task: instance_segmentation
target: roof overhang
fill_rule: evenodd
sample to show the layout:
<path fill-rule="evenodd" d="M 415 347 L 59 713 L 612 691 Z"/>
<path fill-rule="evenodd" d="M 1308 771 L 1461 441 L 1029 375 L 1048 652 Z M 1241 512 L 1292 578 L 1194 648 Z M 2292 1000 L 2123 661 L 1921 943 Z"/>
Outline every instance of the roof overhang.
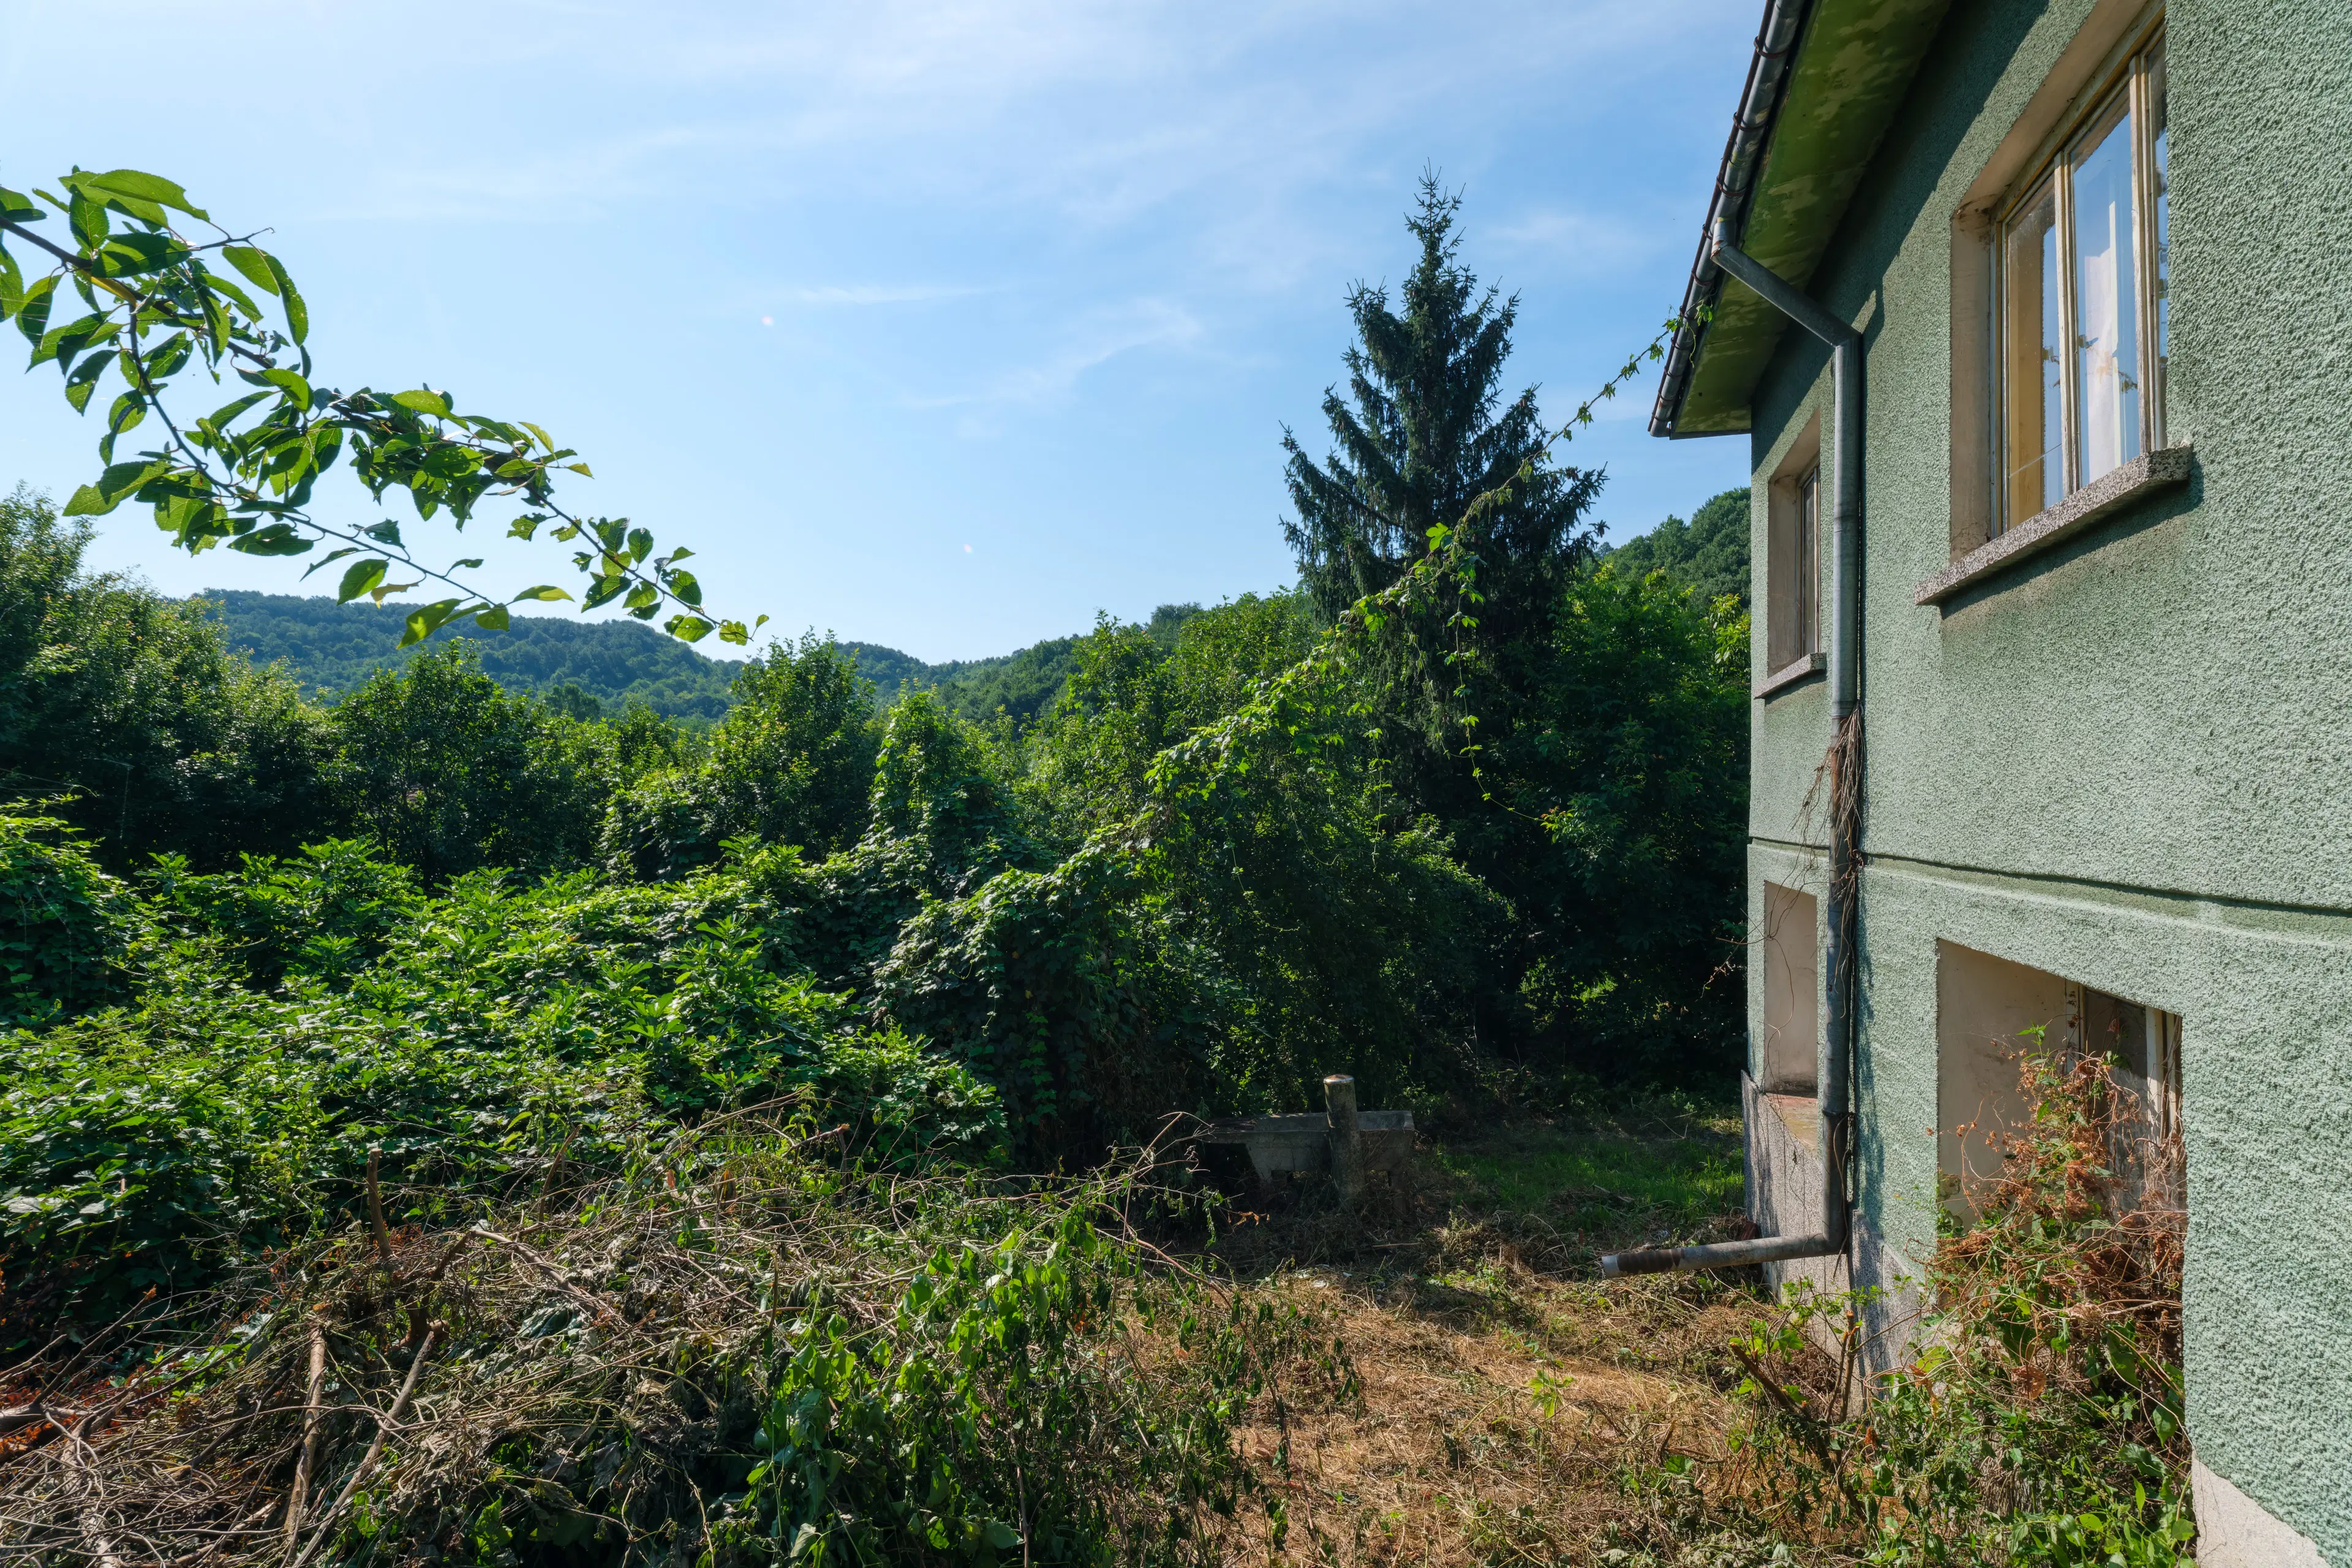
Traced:
<path fill-rule="evenodd" d="M 1651 420 L 1652 434 L 1676 437 L 1747 433 L 1754 390 L 1788 326 L 1785 318 L 1710 261 L 1711 241 L 1718 225 L 1746 252 L 1795 288 L 1806 289 L 1949 7 L 1949 0 L 1768 0 L 1748 78 L 1701 237 L 1677 331 Z"/>

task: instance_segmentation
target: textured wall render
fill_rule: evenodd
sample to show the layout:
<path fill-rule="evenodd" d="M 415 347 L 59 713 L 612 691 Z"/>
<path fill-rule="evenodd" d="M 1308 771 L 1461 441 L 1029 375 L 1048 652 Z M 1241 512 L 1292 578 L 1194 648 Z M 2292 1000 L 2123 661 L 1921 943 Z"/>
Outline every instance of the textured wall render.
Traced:
<path fill-rule="evenodd" d="M 2091 9 L 2090 0 L 1958 5 L 1812 286 L 1814 295 L 1866 332 L 1864 669 L 1867 763 L 1858 1152 L 1864 1222 L 1895 1258 L 1925 1256 L 1933 1236 L 1937 1086 L 1936 943 L 1952 942 L 2180 1014 L 2191 1220 L 2187 1290 L 2190 1426 L 2201 1463 L 2343 1568 L 2352 1563 L 2352 6 L 2336 0 L 2176 0 L 2169 9 L 2174 311 L 2172 434 L 2197 447 L 2191 482 L 1937 608 L 1913 605 L 1911 588 L 1950 561 L 1953 215 Z M 1817 682 L 1755 704 L 1750 916 L 1765 879 L 1801 887 L 1800 808 L 1828 736 Z M 1752 458 L 1760 480 L 1826 396 L 1822 354 L 1792 333 L 1758 394 Z"/>

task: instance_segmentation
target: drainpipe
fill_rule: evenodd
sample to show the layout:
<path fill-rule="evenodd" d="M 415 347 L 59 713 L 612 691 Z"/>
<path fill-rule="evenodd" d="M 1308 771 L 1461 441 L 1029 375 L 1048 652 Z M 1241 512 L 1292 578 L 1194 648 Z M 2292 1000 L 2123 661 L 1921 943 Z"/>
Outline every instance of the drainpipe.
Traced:
<path fill-rule="evenodd" d="M 1832 574 L 1828 680 L 1832 731 L 1827 1008 L 1817 1078 L 1823 1156 L 1822 1211 L 1817 1234 L 1676 1248 L 1646 1249 L 1605 1256 L 1601 1262 L 1605 1277 L 1718 1268 L 1844 1253 L 1848 1239 L 1848 1209 L 1844 1184 L 1851 1134 L 1850 1084 L 1856 993 L 1853 940 L 1858 893 L 1854 813 L 1838 805 L 1857 781 L 1837 775 L 1855 766 L 1848 735 L 1858 704 L 1858 600 L 1862 338 L 1858 331 L 1820 307 L 1729 242 L 1728 223 L 1718 223 L 1709 254 L 1712 262 L 1832 349 L 1833 453 L 1832 469 Z"/>

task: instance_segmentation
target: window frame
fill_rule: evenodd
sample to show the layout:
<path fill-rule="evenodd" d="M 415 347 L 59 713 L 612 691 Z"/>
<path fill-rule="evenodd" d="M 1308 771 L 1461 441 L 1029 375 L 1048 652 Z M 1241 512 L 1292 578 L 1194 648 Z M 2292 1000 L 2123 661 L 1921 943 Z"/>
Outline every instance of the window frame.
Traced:
<path fill-rule="evenodd" d="M 2156 158 L 2154 110 L 2166 66 L 2166 33 L 2161 11 L 2137 26 L 2118 63 L 2079 100 L 2083 107 L 2068 116 L 2063 129 L 2010 185 L 1990 224 L 1990 482 L 1988 538 L 1998 538 L 2058 503 L 2048 500 L 2021 514 L 2013 507 L 2011 377 L 2018 360 L 2011 346 L 2012 235 L 2046 194 L 2055 207 L 2060 356 L 2058 459 L 2062 468 L 2060 500 L 2084 487 L 2081 460 L 2081 348 L 2074 181 L 2078 167 L 2101 131 L 2112 132 L 2118 105 L 2129 128 L 2134 327 L 2139 457 L 2165 447 L 2168 356 L 2158 272 L 2168 261 L 2158 241 Z"/>
<path fill-rule="evenodd" d="M 1820 653 L 1820 526 L 1821 466 L 1818 458 L 1798 476 L 1795 484 L 1792 548 L 1794 642 L 1796 658 L 1802 658 Z"/>

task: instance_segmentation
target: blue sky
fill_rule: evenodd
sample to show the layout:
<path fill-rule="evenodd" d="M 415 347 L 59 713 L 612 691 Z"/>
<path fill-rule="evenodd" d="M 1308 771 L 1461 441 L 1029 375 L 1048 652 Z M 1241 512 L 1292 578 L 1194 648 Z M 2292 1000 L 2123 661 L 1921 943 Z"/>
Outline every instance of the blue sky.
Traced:
<path fill-rule="evenodd" d="M 1320 398 L 1348 342 L 1347 286 L 1400 279 L 1413 255 L 1401 222 L 1424 165 L 1465 192 L 1464 260 L 1523 300 L 1510 385 L 1540 383 L 1548 413 L 1562 414 L 1675 307 L 1750 44 L 1755 0 L 1458 5 L 902 0 L 830 5 L 536 4 L 24 4 L 0 0 L 0 183 L 22 188 L 69 167 L 140 167 L 177 179 L 226 224 L 262 226 L 306 294 L 324 384 L 446 387 L 463 410 L 536 420 L 594 463 L 573 500 L 694 546 L 712 607 L 941 658 L 983 656 L 1174 601 L 1215 599 L 1288 581 L 1279 437 L 1286 421 L 1321 451 Z M 1647 382 L 1570 454 L 1610 470 L 1600 510 L 1620 538 L 1745 479 L 1745 442 L 1652 440 Z M 94 471 L 96 427 L 72 416 L 49 370 L 0 375 L 0 476 L 65 494 Z M 299 567 L 216 552 L 190 561 L 129 509 L 106 521 L 95 560 L 179 594 L 211 585 L 295 591 Z M 486 553 L 493 586 L 560 579 L 553 561 L 471 536 L 444 554 Z M 341 484 L 338 514 L 372 521 L 363 493 Z"/>

